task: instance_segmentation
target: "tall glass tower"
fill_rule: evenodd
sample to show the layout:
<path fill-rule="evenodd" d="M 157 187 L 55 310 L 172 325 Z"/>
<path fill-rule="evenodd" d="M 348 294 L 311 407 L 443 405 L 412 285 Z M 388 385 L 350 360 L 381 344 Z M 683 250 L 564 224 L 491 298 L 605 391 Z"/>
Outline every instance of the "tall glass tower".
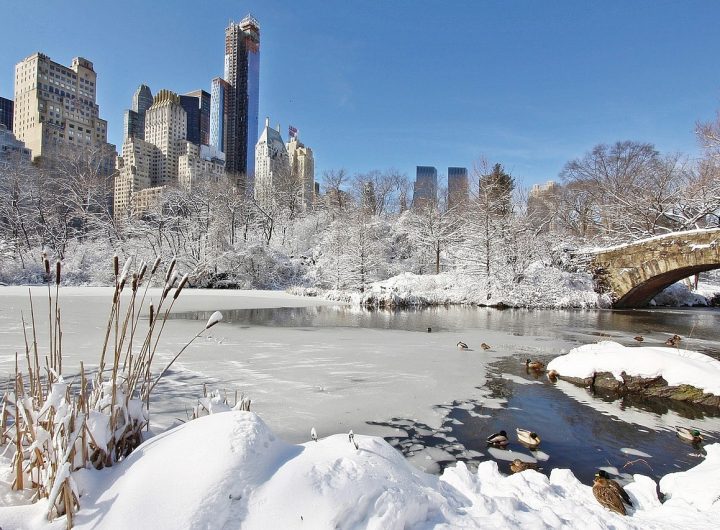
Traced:
<path fill-rule="evenodd" d="M 422 208 L 433 207 L 437 205 L 437 169 L 432 166 L 416 166 L 416 180 L 414 184 L 413 203 L 413 207 L 417 209 Z"/>
<path fill-rule="evenodd" d="M 238 187 L 245 190 L 248 195 L 253 194 L 255 158 L 254 153 L 258 137 L 260 36 L 259 23 L 249 14 L 238 23 L 231 23 L 227 28 L 225 34 L 225 80 L 230 86 L 225 95 L 227 110 L 227 121 L 224 132 L 224 144 L 226 159 L 226 171 L 236 175 Z"/>

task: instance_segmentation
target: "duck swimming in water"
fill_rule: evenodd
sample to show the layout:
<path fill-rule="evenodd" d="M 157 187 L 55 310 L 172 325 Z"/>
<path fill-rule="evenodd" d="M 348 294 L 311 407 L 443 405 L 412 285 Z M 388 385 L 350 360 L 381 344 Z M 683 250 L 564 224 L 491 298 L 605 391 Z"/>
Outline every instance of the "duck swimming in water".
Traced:
<path fill-rule="evenodd" d="M 482 344 L 481 342 L 481 347 L 483 350 L 487 350 L 491 349 L 491 346 L 483 342 Z"/>
<path fill-rule="evenodd" d="M 539 436 L 534 432 L 525 429 L 517 428 L 516 430 L 519 441 L 531 449 L 535 449 L 540 444 L 541 440 Z"/>
<path fill-rule="evenodd" d="M 674 347 L 678 347 L 682 339 L 679 335 L 676 334 L 666 340 L 664 344 L 668 346 Z"/>
<path fill-rule="evenodd" d="M 691 428 L 676 426 L 676 430 L 677 436 L 684 440 L 694 443 L 699 443 L 703 441 L 703 438 L 699 430 Z"/>
<path fill-rule="evenodd" d="M 539 371 L 544 370 L 544 366 L 545 366 L 542 362 L 536 361 L 531 361 L 530 359 L 526 359 L 526 360 L 525 364 L 527 369 L 532 370 Z"/>
<path fill-rule="evenodd" d="M 637 335 L 639 336 L 635 336 L 634 339 L 635 341 L 642 342 L 644 341 L 644 338 L 645 337 Z"/>
<path fill-rule="evenodd" d="M 460 350 L 467 350 L 469 349 L 467 344 L 461 341 L 460 340 L 457 344 L 457 348 Z"/>

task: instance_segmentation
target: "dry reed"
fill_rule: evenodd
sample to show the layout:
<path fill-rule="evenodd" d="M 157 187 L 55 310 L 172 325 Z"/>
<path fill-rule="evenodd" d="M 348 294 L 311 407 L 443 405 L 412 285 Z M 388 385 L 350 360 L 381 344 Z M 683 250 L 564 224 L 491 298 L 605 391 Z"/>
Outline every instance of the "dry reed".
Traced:
<path fill-rule="evenodd" d="M 189 280 L 188 275 L 183 276 L 174 293 L 170 295 L 176 281 L 175 258 L 171 262 L 165 274 L 165 283 L 158 305 L 149 304 L 149 319 L 142 339 L 135 341 L 136 335 L 142 336 L 140 321 L 148 289 L 160 264 L 160 258 L 156 259 L 147 276 L 148 265 L 143 262 L 131 273 L 132 259 L 128 259 L 120 270 L 118 256 L 113 256 L 114 289 L 97 371 L 89 378 L 84 363 L 80 362 L 79 389 L 67 383 L 63 376 L 63 361 L 60 292 L 62 263 L 56 262 L 53 297 L 51 270 L 47 255 L 43 253 L 42 258 L 48 290 L 48 351 L 41 366 L 32 294 L 29 289 L 31 341 L 28 337 L 26 319 L 21 315 L 25 344 L 25 373 L 21 369 L 16 355 L 15 378 L 4 396 L 0 413 L 0 444 L 13 448 L 13 489 L 32 489 L 34 500 L 48 498 L 48 519 L 66 515 L 67 529 L 72 527 L 74 514 L 80 506 L 80 496 L 72 476 L 73 471 L 91 466 L 97 469 L 112 465 L 128 456 L 142 441 L 142 432 L 149 424 L 150 396 L 154 388 L 179 356 L 205 331 L 220 321 L 222 315 L 215 313 L 203 329 L 188 341 L 155 378 L 151 369 L 162 331 L 172 307 Z M 129 279 L 130 288 L 129 299 L 121 297 Z M 159 331 L 154 330 L 161 320 Z"/>

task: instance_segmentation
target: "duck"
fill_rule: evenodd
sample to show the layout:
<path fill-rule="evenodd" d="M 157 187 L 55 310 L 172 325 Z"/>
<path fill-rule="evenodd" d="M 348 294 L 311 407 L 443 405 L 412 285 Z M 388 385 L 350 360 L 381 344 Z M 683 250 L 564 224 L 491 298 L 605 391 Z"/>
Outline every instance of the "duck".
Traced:
<path fill-rule="evenodd" d="M 676 334 L 666 340 L 664 344 L 667 346 L 675 347 L 679 347 L 678 346 L 682 339 L 679 335 Z"/>
<path fill-rule="evenodd" d="M 529 469 L 537 470 L 537 464 L 533 463 L 524 462 L 519 459 L 515 459 L 510 463 L 510 468 L 513 473 L 519 473 Z"/>
<path fill-rule="evenodd" d="M 544 365 L 542 362 L 536 361 L 531 361 L 530 359 L 526 359 L 526 360 L 525 364 L 527 369 L 539 371 L 544 369 Z"/>
<path fill-rule="evenodd" d="M 460 340 L 457 344 L 457 348 L 460 350 L 467 350 L 469 349 L 467 344 L 461 341 Z"/>
<path fill-rule="evenodd" d="M 555 370 L 550 370 L 547 374 L 548 379 L 549 379 L 553 382 L 555 382 L 557 380 L 559 373 Z"/>
<path fill-rule="evenodd" d="M 517 428 L 516 430 L 519 441 L 523 444 L 527 446 L 531 449 L 535 449 L 541 442 L 540 437 L 534 432 L 525 429 Z"/>
<path fill-rule="evenodd" d="M 487 438 L 487 443 L 492 445 L 499 446 L 503 446 L 507 445 L 509 441 L 508 440 L 506 430 L 502 430 L 498 432 L 491 435 Z"/>
<path fill-rule="evenodd" d="M 592 490 L 597 501 L 606 508 L 621 515 L 626 515 L 625 505 L 623 504 L 622 497 L 610 483 L 608 479 L 604 478 L 598 474 L 596 474 L 594 480 Z"/>
<path fill-rule="evenodd" d="M 482 342 L 484 343 L 481 343 L 481 347 L 483 350 L 487 350 L 491 349 L 491 346 L 486 343 Z"/>
<path fill-rule="evenodd" d="M 692 428 L 688 428 L 684 427 L 676 426 L 676 430 L 677 436 L 684 440 L 689 441 L 693 443 L 699 443 L 703 441 L 703 438 L 699 430 Z"/>
<path fill-rule="evenodd" d="M 605 470 L 601 469 L 597 471 L 595 476 L 607 480 L 609 486 L 613 488 L 620 496 L 623 502 L 629 506 L 633 506 L 630 498 L 627 493 L 621 485 L 616 481 L 611 479 L 608 473 Z"/>
<path fill-rule="evenodd" d="M 642 342 L 644 341 L 644 337 L 640 335 L 636 336 L 634 338 L 635 341 Z"/>

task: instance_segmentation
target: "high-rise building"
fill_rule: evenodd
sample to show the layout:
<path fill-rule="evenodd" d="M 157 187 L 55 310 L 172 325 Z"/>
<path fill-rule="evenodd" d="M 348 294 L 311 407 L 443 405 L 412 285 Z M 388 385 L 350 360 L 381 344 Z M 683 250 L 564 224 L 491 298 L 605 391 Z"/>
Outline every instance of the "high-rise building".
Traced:
<path fill-rule="evenodd" d="M 230 86 L 225 95 L 227 110 L 227 119 L 224 129 L 224 150 L 226 157 L 226 171 L 238 176 L 237 186 L 248 194 L 252 194 L 254 180 L 255 156 L 255 146 L 258 139 L 260 36 L 259 23 L 249 14 L 238 23 L 231 22 L 225 32 L 225 61 L 224 78 Z"/>
<path fill-rule="evenodd" d="M 203 90 L 197 90 L 180 96 L 180 102 L 187 114 L 187 140 L 197 145 L 209 145 L 210 131 L 210 118 L 211 96 L 209 93 Z"/>
<path fill-rule="evenodd" d="M 41 53 L 35 53 L 17 64 L 15 70 L 15 93 L 13 130 L 18 139 L 31 149 L 33 158 L 41 157 L 51 162 L 57 154 L 67 147 L 100 148 L 108 152 L 107 162 L 101 170 L 109 174 L 113 171 L 115 147 L 107 143 L 107 122 L 99 117 L 99 108 L 96 102 L 97 78 L 93 63 L 81 57 L 74 58 L 70 67 L 63 66 Z"/>
<path fill-rule="evenodd" d="M 289 160 L 289 165 L 291 177 L 299 183 L 299 193 L 301 202 L 304 208 L 309 209 L 313 207 L 315 183 L 314 176 L 314 159 L 312 150 L 299 141 L 296 130 L 291 129 L 291 134 L 294 132 L 286 146 Z"/>
<path fill-rule="evenodd" d="M 168 90 L 160 90 L 155 96 L 152 104 L 145 113 L 144 140 L 134 136 L 125 139 L 122 150 L 122 156 L 118 161 L 118 173 L 115 180 L 114 210 L 116 217 L 123 217 L 128 213 L 139 214 L 148 209 L 152 203 L 161 197 L 162 191 L 167 185 L 179 185 L 188 191 L 203 180 L 217 178 L 224 173 L 224 163 L 221 153 L 206 145 L 200 145 L 187 140 L 188 115 L 181 103 L 181 96 Z M 197 105 L 198 99 L 188 95 L 189 100 L 195 100 Z"/>
<path fill-rule="evenodd" d="M 132 105 L 131 109 L 126 110 L 124 118 L 124 138 L 135 137 L 133 138 L 144 139 L 145 117 L 146 112 L 153 103 L 153 98 L 152 93 L 149 87 L 143 84 L 136 91 L 133 96 Z"/>
<path fill-rule="evenodd" d="M 179 96 L 175 93 L 168 90 L 160 90 L 155 96 L 153 104 L 146 113 L 145 120 L 145 141 L 157 147 L 161 154 L 158 158 L 153 181 L 153 186 L 161 186 L 169 183 L 177 179 L 178 167 L 178 158 L 184 151 L 184 142 L 187 137 L 187 114 L 180 104 Z"/>
<path fill-rule="evenodd" d="M 225 131 L 228 119 L 228 103 L 227 95 L 231 88 L 228 82 L 218 76 L 211 81 L 210 127 L 209 145 L 219 152 L 225 153 Z"/>
<path fill-rule="evenodd" d="M 254 198 L 263 208 L 271 205 L 276 191 L 290 185 L 290 169 L 287 149 L 282 139 L 279 125 L 275 130 L 269 126 L 269 118 L 266 118 L 264 129 L 255 147 L 255 178 Z"/>
<path fill-rule="evenodd" d="M 8 99 L 0 97 L 0 125 L 4 125 L 8 130 L 12 131 L 13 127 L 13 111 L 14 105 L 13 100 Z"/>
<path fill-rule="evenodd" d="M 448 202 L 447 207 L 450 209 L 458 207 L 468 202 L 469 197 L 469 184 L 467 168 L 459 167 L 448 167 Z"/>
<path fill-rule="evenodd" d="M 414 184 L 413 197 L 413 208 L 422 208 L 435 206 L 437 203 L 437 168 L 430 166 L 416 166 L 416 180 Z"/>
<path fill-rule="evenodd" d="M 23 143 L 17 140 L 11 130 L 8 129 L 4 124 L 0 123 L 0 167 L 4 166 L 4 163 L 21 161 L 26 162 L 30 161 L 31 154 L 30 150 L 25 147 Z"/>

